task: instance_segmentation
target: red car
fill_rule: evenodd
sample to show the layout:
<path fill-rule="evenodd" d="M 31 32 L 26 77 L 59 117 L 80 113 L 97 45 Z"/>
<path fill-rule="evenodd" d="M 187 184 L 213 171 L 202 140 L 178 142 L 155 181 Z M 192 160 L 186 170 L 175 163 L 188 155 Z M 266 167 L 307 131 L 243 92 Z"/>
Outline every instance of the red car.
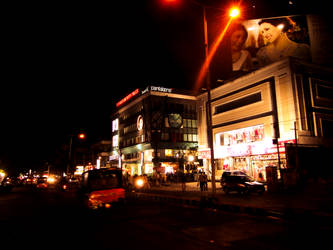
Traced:
<path fill-rule="evenodd" d="M 115 169 L 97 169 L 95 170 L 91 170 L 83 173 L 80 185 L 79 194 L 81 194 L 81 198 L 84 198 L 84 202 L 88 208 L 93 209 L 104 208 L 108 208 L 116 203 L 120 203 L 125 201 L 125 190 L 122 184 L 122 175 L 121 170 Z"/>
<path fill-rule="evenodd" d="M 39 178 L 37 181 L 36 187 L 39 189 L 46 189 L 48 186 L 47 178 L 45 177 L 43 178 Z"/>

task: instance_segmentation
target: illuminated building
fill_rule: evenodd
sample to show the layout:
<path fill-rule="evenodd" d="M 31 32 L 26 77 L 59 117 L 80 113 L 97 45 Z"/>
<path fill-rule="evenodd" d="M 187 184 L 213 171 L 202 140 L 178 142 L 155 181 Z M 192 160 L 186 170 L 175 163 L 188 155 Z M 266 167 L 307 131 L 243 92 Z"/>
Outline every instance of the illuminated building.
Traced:
<path fill-rule="evenodd" d="M 137 89 L 128 95 L 117 103 L 117 111 L 111 116 L 112 132 L 112 151 L 110 157 L 110 165 L 116 167 L 120 167 L 125 171 L 132 175 L 153 174 L 154 172 L 167 173 L 174 173 L 180 170 L 191 171 L 197 163 L 197 148 L 198 144 L 196 102 L 196 96 L 191 94 L 178 92 L 174 89 L 154 86 L 149 86 L 143 90 Z"/>
<path fill-rule="evenodd" d="M 333 70 L 291 58 L 286 58 L 232 80 L 226 81 L 222 85 L 211 90 L 212 106 L 212 125 L 217 178 L 222 175 L 223 170 L 242 170 L 257 179 L 260 173 L 265 174 L 265 167 L 271 165 L 290 173 L 294 171 L 296 179 L 304 172 L 309 174 L 319 171 L 317 167 L 329 156 L 324 149 L 332 147 L 333 123 L 333 116 L 332 112 L 333 104 L 333 86 L 332 82 Z M 205 168 L 208 170 L 210 163 L 210 152 L 207 141 L 206 110 L 207 92 L 198 96 L 198 139 L 199 145 L 198 152 L 199 158 L 203 160 Z"/>

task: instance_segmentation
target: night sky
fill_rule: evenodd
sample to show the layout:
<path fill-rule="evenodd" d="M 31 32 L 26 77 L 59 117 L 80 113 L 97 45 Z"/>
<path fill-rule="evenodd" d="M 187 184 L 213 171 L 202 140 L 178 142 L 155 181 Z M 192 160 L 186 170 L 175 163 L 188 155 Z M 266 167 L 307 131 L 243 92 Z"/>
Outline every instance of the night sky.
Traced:
<path fill-rule="evenodd" d="M 0 140 L 0 167 L 11 171 L 24 168 L 38 169 L 47 162 L 53 162 L 69 141 L 69 135 L 85 130 L 89 142 L 110 138 L 110 115 L 115 109 L 115 103 L 135 89 L 150 85 L 191 89 L 199 70 L 204 57 L 201 8 L 187 0 L 178 0 L 174 6 L 167 6 L 159 0 L 142 0 L 138 1 L 113 1 L 109 4 L 77 2 L 77 4 L 59 1 L 24 5 L 14 4 L 4 9 L 5 14 L 2 24 L 2 76 L 0 98 L 1 111 Z M 298 0 L 291 5 L 286 1 L 255 1 L 243 0 L 244 19 L 282 15 L 307 13 L 309 6 Z M 232 1 L 204 0 L 199 1 L 222 11 L 227 9 Z M 208 11 L 214 12 L 213 8 Z"/>

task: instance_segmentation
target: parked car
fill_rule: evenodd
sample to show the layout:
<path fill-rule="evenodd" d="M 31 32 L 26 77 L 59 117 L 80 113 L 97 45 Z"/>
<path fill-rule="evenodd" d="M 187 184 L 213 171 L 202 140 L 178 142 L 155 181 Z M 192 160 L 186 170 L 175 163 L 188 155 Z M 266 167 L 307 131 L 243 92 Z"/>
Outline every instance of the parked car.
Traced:
<path fill-rule="evenodd" d="M 265 188 L 264 184 L 256 181 L 251 177 L 240 171 L 225 171 L 222 175 L 221 180 L 221 184 L 223 191 L 227 194 L 233 191 L 237 192 L 241 194 L 254 193 L 262 194 L 265 190 Z"/>
<path fill-rule="evenodd" d="M 79 179 L 73 177 L 69 179 L 64 178 L 60 179 L 60 181 L 58 183 L 58 190 L 63 191 L 70 191 L 74 192 L 78 190 L 79 186 Z"/>
<path fill-rule="evenodd" d="M 14 185 L 13 180 L 13 178 L 9 177 L 5 177 L 0 183 L 0 192 L 10 192 L 12 189 Z"/>

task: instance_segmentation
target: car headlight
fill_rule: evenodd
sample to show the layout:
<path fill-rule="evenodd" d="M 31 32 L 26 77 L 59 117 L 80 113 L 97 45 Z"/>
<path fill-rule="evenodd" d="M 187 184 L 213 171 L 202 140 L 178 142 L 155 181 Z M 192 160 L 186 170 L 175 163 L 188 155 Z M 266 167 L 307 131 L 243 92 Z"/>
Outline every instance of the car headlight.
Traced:
<path fill-rule="evenodd" d="M 135 186 L 138 188 L 140 188 L 144 186 L 144 180 L 142 178 L 138 178 L 135 182 Z"/>

